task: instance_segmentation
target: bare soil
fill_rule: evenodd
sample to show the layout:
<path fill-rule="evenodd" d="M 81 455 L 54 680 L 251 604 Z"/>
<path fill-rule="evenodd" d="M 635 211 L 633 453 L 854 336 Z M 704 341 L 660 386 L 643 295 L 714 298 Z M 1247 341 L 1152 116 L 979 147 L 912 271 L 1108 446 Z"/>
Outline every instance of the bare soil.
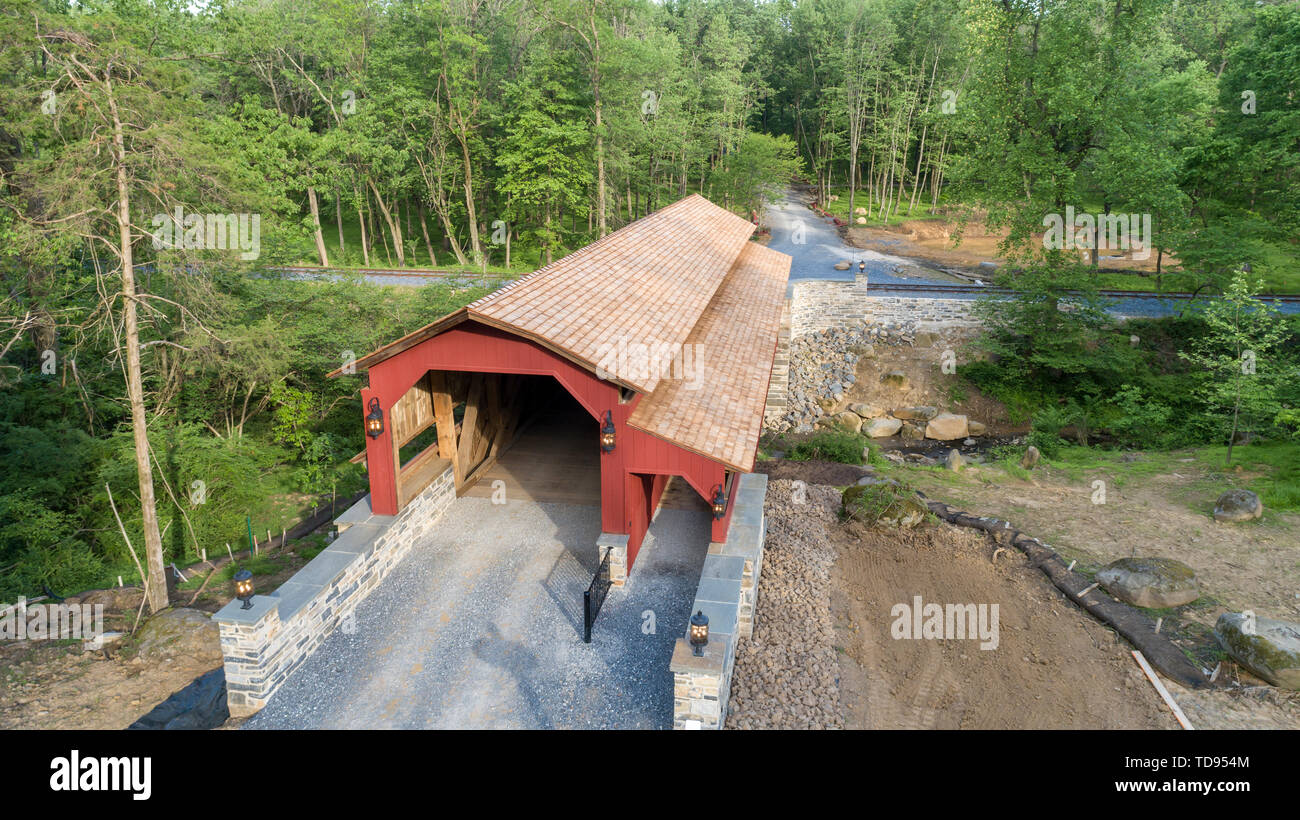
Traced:
<path fill-rule="evenodd" d="M 1075 607 L 1017 550 L 995 552 L 982 534 L 941 523 L 907 531 L 840 527 L 832 536 L 838 553 L 831 602 L 841 654 L 841 703 L 848 729 L 1165 729 L 1178 727 L 1116 634 Z M 910 640 L 891 637 L 891 607 L 919 595 L 925 603 L 999 605 L 999 643 L 996 649 L 982 650 L 977 640 Z"/>
<path fill-rule="evenodd" d="M 195 679 L 220 665 L 219 660 L 195 658 L 178 651 L 140 657 L 129 634 L 120 645 L 84 652 L 80 641 L 0 641 L 0 729 L 124 729 Z M 173 590 L 170 604 L 214 613 L 233 598 L 230 585 L 213 580 L 191 604 L 198 588 Z M 281 566 L 275 573 L 256 577 L 256 587 L 260 594 L 274 590 L 309 560 L 291 549 L 273 554 Z M 105 607 L 105 630 L 130 633 L 136 622 L 137 606 Z M 311 546 L 314 542 L 301 540 L 296 546 Z M 141 617 L 141 627 L 150 616 Z M 141 600 L 137 590 L 134 601 Z"/>
<path fill-rule="evenodd" d="M 856 246 L 885 253 L 924 260 L 947 267 L 976 268 L 981 262 L 992 261 L 1002 264 L 1007 260 L 999 253 L 998 245 L 1006 236 L 1005 231 L 993 232 L 987 229 L 982 220 L 971 220 L 962 232 L 960 244 L 954 245 L 954 237 L 959 225 L 954 218 L 945 218 L 911 220 L 882 227 L 851 227 L 846 230 L 848 241 Z M 1154 251 L 1147 260 L 1131 259 L 1131 252 L 1122 252 L 1122 258 L 1116 258 L 1122 251 L 1102 249 L 1099 269 L 1116 271 L 1156 271 L 1157 261 Z M 1166 254 L 1161 264 L 1161 269 L 1168 270 L 1177 267 L 1177 261 Z M 1041 233 L 1036 238 L 1041 241 Z"/>

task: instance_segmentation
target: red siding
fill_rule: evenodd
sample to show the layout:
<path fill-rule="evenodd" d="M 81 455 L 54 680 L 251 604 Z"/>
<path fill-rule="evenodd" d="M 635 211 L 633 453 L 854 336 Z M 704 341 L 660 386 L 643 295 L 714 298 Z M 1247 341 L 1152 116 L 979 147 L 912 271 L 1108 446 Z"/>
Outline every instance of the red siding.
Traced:
<path fill-rule="evenodd" d="M 601 455 L 602 530 L 629 535 L 628 564 L 630 568 L 669 476 L 680 475 L 705 498 L 710 500 L 713 489 L 725 480 L 725 469 L 718 463 L 630 427 L 626 423 L 640 396 L 621 404 L 617 387 L 556 353 L 518 336 L 470 321 L 457 326 L 369 368 L 369 389 L 362 389 L 363 407 L 376 395 L 385 414 L 385 433 L 378 439 L 366 438 L 372 507 L 377 514 L 396 514 L 397 502 L 388 413 L 399 398 L 429 370 L 438 370 L 553 375 L 598 422 L 603 422 L 606 411 L 611 411 L 617 432 L 615 452 Z M 713 525 L 713 540 L 724 541 L 730 510 L 726 519 Z M 592 446 L 597 447 L 597 427 L 593 427 Z"/>

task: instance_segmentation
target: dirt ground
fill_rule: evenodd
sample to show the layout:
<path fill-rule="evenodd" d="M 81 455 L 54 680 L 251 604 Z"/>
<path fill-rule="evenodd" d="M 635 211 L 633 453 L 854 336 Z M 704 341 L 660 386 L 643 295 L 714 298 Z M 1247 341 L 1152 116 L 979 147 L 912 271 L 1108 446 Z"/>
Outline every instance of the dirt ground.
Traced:
<path fill-rule="evenodd" d="M 959 475 L 924 469 L 907 470 L 907 480 L 931 496 L 977 514 L 1000 517 L 1043 540 L 1068 559 L 1078 559 L 1083 567 L 1093 569 L 1132 554 L 1173 558 L 1196 569 L 1206 601 L 1200 606 L 1180 608 L 1179 615 L 1211 628 L 1222 611 L 1250 609 L 1266 617 L 1300 620 L 1300 515 L 1268 511 L 1258 524 L 1236 525 L 1216 523 L 1209 513 L 1226 480 L 1190 457 L 1185 461 L 1175 460 L 1175 470 L 1126 477 L 1104 468 L 1086 471 L 1076 480 L 1064 471 L 1045 464 L 1024 481 L 996 467 L 969 467 Z M 1093 481 L 1105 481 L 1105 503 L 1093 503 Z"/>
<path fill-rule="evenodd" d="M 80 646 L 69 646 L 46 642 L 24 642 L 6 646 L 0 658 L 0 729 L 124 729 L 198 677 L 220 664 L 180 655 L 148 661 L 141 658 L 107 657 L 104 652 L 83 652 Z"/>
<path fill-rule="evenodd" d="M 206 658 L 191 656 L 184 651 L 149 653 L 142 658 L 129 635 L 121 644 L 94 651 L 83 651 L 80 641 L 0 641 L 0 729 L 124 729 L 198 677 L 220 665 L 220 648 L 214 644 Z M 171 604 L 213 614 L 233 598 L 231 586 L 214 581 L 191 603 L 198 588 L 173 590 Z M 135 625 L 139 590 L 123 589 L 126 606 L 105 606 L 105 630 L 129 633 Z M 275 555 L 278 571 L 256 577 L 258 592 L 274 590 L 306 563 L 307 558 L 289 550 Z"/>
<path fill-rule="evenodd" d="M 841 701 L 847 728 L 884 729 L 1177 729 L 1177 724 L 1116 634 L 1072 605 L 1018 550 L 994 552 L 982 534 L 942 524 L 914 530 L 837 530 L 833 536 L 837 550 L 832 607 L 841 648 Z M 910 640 L 891 637 L 891 607 L 919 595 L 925 603 L 999 605 L 999 643 L 995 649 L 982 650 L 977 640 Z"/>
<path fill-rule="evenodd" d="M 952 236 L 958 225 L 954 219 L 911 220 L 883 227 L 852 227 L 847 229 L 848 240 L 856 246 L 894 255 L 926 260 L 942 266 L 975 269 L 983 261 L 1005 262 L 998 252 L 998 245 L 1006 232 L 990 233 L 980 220 L 972 220 L 963 232 L 960 244 L 954 247 Z M 1155 272 L 1157 260 L 1154 251 L 1147 260 L 1131 259 L 1131 252 L 1110 251 L 1102 249 L 1099 267 L 1104 270 L 1146 271 Z M 1176 267 L 1177 260 L 1166 254 L 1161 264 L 1164 271 Z"/>

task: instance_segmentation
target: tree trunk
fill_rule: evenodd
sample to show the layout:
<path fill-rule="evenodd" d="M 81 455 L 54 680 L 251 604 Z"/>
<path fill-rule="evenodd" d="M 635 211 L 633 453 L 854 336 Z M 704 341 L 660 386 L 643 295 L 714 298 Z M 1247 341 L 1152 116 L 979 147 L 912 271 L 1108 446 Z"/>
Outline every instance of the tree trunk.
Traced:
<path fill-rule="evenodd" d="M 340 254 L 343 258 L 344 263 L 346 263 L 346 252 L 343 225 L 343 220 L 341 212 L 341 199 L 336 189 L 335 193 L 336 209 L 336 221 L 338 233 Z"/>
<path fill-rule="evenodd" d="M 309 205 L 313 226 L 315 242 L 320 264 L 325 267 L 330 266 L 324 242 L 319 210 L 319 205 L 316 191 L 313 186 L 308 186 L 307 190 Z"/>
<path fill-rule="evenodd" d="M 429 258 L 431 267 L 436 267 L 436 258 L 427 228 L 426 216 L 424 207 L 421 201 L 418 210 L 418 217 Z"/>
<path fill-rule="evenodd" d="M 128 401 L 130 405 L 134 445 L 148 573 L 145 579 L 145 591 L 151 613 L 155 613 L 167 607 L 169 602 L 165 580 L 161 536 L 159 531 L 146 422 L 138 332 L 130 218 L 130 203 L 123 131 L 110 81 L 106 79 L 105 84 L 114 131 L 113 138 L 118 199 L 116 218 L 119 231 L 119 251 L 122 268 L 123 304 L 123 331 L 125 339 Z"/>
<path fill-rule="evenodd" d="M 405 267 L 405 261 L 400 218 L 396 218 L 385 203 L 377 187 L 372 180 L 368 179 L 367 181 L 375 197 L 376 202 L 388 227 L 391 241 L 397 261 L 398 267 Z"/>

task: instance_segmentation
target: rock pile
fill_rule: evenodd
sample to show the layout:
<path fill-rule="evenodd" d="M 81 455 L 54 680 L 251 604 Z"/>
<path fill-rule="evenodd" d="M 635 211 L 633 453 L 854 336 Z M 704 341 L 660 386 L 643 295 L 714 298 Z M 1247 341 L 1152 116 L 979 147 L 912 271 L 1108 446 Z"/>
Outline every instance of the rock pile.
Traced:
<path fill-rule="evenodd" d="M 918 332 L 916 322 L 864 324 L 835 328 L 804 335 L 792 340 L 790 347 L 789 380 L 786 412 L 769 424 L 767 432 L 810 432 L 816 422 L 826 415 L 831 407 L 842 399 L 856 381 L 856 366 L 861 357 L 874 357 L 876 347 L 883 345 L 911 346 Z"/>
<path fill-rule="evenodd" d="M 769 483 L 766 506 L 768 524 L 753 638 L 739 643 L 731 687 L 730 713 L 725 726 L 738 729 L 809 729 L 844 728 L 839 711 L 838 661 L 833 640 L 833 623 L 830 611 L 830 571 L 836 555 L 825 529 L 835 524 L 841 497 L 832 486 L 811 485 L 796 495 L 793 481 L 780 480 Z"/>

